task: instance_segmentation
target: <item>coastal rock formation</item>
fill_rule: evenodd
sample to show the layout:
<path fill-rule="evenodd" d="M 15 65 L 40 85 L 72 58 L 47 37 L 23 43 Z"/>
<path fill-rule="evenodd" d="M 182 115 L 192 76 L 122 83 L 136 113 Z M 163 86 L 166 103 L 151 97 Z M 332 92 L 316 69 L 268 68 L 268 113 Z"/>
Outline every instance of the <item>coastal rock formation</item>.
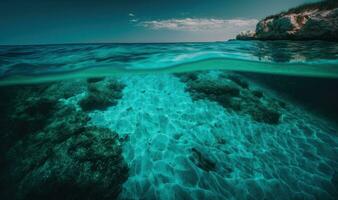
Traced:
<path fill-rule="evenodd" d="M 251 30 L 247 31 L 244 31 L 239 33 L 236 37 L 237 40 L 251 40 L 255 39 L 256 33 L 255 31 L 250 31 Z"/>
<path fill-rule="evenodd" d="M 326 0 L 326 1 L 310 4 L 306 4 L 279 14 L 267 17 L 259 22 L 256 26 L 256 32 L 249 31 L 243 32 L 238 35 L 235 39 L 242 40 L 256 39 L 259 40 L 321 40 L 338 41 L 338 1 L 334 0 Z"/>

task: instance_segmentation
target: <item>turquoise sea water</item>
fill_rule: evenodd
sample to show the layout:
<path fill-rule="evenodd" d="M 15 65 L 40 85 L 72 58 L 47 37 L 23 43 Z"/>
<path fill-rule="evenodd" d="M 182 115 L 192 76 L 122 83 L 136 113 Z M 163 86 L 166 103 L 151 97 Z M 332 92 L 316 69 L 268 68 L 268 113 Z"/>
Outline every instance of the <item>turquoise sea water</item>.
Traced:
<path fill-rule="evenodd" d="M 90 44 L 23 46 L 1 46 L 0 51 L 0 84 L 9 84 L 26 83 L 51 80 L 57 80 L 75 77 L 87 77 L 112 75 L 124 73 L 179 72 L 200 70 L 221 69 L 240 71 L 246 71 L 304 76 L 327 77 L 338 77 L 337 47 L 336 43 L 313 41 L 315 42 L 260 42 L 228 41 L 230 42 L 206 43 L 183 43 L 161 44 Z"/>
<path fill-rule="evenodd" d="M 279 41 L 229 41 L 212 43 L 132 44 L 84 44 L 21 46 L 0 46 L 0 152 L 0 199 L 338 199 L 338 47 L 337 43 L 314 41 L 301 42 Z"/>

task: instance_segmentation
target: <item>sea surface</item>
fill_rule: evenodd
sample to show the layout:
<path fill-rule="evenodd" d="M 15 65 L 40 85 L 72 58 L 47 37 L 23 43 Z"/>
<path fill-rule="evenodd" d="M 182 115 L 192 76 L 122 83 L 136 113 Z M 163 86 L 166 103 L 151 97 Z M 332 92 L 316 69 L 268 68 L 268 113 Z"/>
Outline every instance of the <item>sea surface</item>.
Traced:
<path fill-rule="evenodd" d="M 77 44 L 0 46 L 0 199 L 226 199 L 338 199 L 338 44 L 333 42 L 313 41 L 228 41 L 208 43 L 100 44 Z"/>

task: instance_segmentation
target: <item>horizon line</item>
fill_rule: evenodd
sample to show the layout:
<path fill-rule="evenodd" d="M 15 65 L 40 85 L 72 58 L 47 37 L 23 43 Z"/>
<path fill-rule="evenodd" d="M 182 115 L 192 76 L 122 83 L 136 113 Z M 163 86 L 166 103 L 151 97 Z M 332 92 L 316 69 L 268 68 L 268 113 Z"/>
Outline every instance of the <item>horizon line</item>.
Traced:
<path fill-rule="evenodd" d="M 35 43 L 29 44 L 0 44 L 0 46 L 39 46 L 58 45 L 82 45 L 101 44 L 168 44 L 187 43 L 208 43 L 225 42 L 231 40 L 236 40 L 234 39 L 226 39 L 224 40 L 206 41 L 187 41 L 169 42 L 81 42 L 75 43 L 77 42 L 71 43 L 73 42 L 59 43 L 44 43 L 38 44 L 40 43 L 33 44 Z"/>

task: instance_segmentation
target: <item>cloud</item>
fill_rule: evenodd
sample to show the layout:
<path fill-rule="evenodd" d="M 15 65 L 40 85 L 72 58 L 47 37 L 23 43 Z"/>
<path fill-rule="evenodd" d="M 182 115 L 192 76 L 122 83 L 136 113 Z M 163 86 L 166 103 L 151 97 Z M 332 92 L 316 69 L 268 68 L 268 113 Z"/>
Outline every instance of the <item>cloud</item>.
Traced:
<path fill-rule="evenodd" d="M 139 21 L 138 19 L 133 19 L 129 20 L 131 23 L 135 23 Z"/>
<path fill-rule="evenodd" d="M 132 13 L 129 13 L 128 16 L 133 17 L 136 15 Z"/>
<path fill-rule="evenodd" d="M 176 19 L 160 20 L 144 21 L 137 24 L 143 27 L 155 30 L 159 30 L 163 29 L 167 30 L 190 31 L 211 31 L 218 30 L 241 29 L 253 29 L 259 20 L 255 19 L 225 19 L 203 18 L 186 18 L 182 19 Z"/>

